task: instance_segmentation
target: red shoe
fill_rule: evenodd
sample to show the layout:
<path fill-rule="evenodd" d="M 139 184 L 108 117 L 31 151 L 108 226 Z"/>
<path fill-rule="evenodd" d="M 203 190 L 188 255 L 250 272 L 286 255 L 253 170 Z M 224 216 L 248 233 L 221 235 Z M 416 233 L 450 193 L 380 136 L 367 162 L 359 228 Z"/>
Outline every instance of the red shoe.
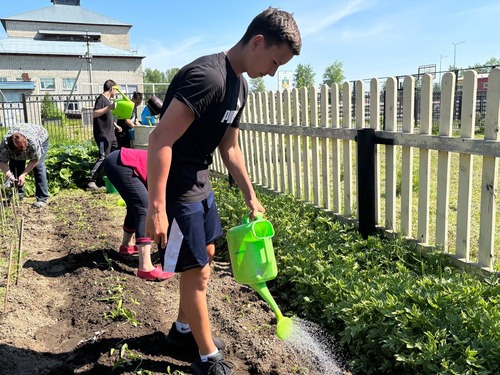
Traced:
<path fill-rule="evenodd" d="M 161 267 L 162 266 L 156 266 L 153 270 L 149 271 L 144 271 L 138 270 L 137 275 L 140 278 L 151 281 L 160 281 L 168 279 L 174 276 L 176 274 L 174 273 L 168 272 L 164 272 Z"/>
<path fill-rule="evenodd" d="M 119 249 L 119 253 L 123 255 L 131 255 L 138 254 L 138 249 L 136 245 L 131 246 L 121 245 Z"/>

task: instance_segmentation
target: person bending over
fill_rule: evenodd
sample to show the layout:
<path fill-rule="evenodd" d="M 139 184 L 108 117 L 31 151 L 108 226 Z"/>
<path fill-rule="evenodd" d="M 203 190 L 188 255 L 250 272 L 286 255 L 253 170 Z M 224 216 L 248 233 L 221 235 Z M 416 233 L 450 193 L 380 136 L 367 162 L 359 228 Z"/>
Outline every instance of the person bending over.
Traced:
<path fill-rule="evenodd" d="M 18 191 L 19 199 L 22 201 L 24 197 L 25 178 L 33 169 L 35 182 L 35 191 L 36 201 L 32 205 L 33 207 L 42 208 L 46 206 L 49 197 L 47 177 L 45 161 L 49 144 L 49 136 L 47 130 L 40 125 L 27 123 L 20 123 L 10 128 L 0 145 L 0 168 L 6 175 L 7 180 L 18 185 Z"/>

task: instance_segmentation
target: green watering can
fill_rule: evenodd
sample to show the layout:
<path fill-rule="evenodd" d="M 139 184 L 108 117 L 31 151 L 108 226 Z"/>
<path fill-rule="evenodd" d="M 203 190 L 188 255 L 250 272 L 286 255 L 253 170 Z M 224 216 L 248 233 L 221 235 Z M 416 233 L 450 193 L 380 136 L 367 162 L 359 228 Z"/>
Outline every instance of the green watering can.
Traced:
<path fill-rule="evenodd" d="M 272 238 L 274 235 L 274 229 L 272 225 L 269 221 L 262 218 L 262 214 L 259 213 L 254 220 L 250 220 L 249 215 L 244 216 L 241 225 L 231 228 L 227 233 L 227 239 L 231 263 L 234 276 L 236 281 L 240 283 L 249 285 L 258 292 L 261 297 L 270 305 L 277 319 L 277 334 L 280 339 L 286 339 L 291 335 L 293 327 L 293 322 L 290 318 L 284 317 L 269 291 L 266 284 L 267 281 L 273 279 L 277 276 L 277 267 L 272 242 Z"/>
<path fill-rule="evenodd" d="M 119 86 L 113 86 L 113 88 L 117 90 L 121 95 L 123 99 L 118 99 L 114 101 L 115 107 L 112 111 L 113 116 L 119 119 L 130 119 L 132 115 L 134 107 L 134 102 L 130 99 L 120 90 Z"/>

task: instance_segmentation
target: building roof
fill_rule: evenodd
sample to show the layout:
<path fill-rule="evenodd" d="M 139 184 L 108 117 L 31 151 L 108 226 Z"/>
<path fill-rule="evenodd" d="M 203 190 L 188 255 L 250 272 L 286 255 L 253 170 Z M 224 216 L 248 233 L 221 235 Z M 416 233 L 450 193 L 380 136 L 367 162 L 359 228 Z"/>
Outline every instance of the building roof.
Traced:
<path fill-rule="evenodd" d="M 86 54 L 87 50 L 87 46 L 85 42 L 53 41 L 34 40 L 26 38 L 7 38 L 0 41 L 0 55 L 7 54 L 42 55 L 54 55 L 77 56 L 82 56 Z M 101 43 L 89 43 L 89 51 L 92 56 L 109 57 L 130 57 L 143 58 L 146 56 L 141 56 L 134 52 L 111 47 Z"/>
<path fill-rule="evenodd" d="M 6 31 L 6 21 L 46 22 L 49 23 L 77 24 L 121 26 L 131 27 L 133 26 L 86 9 L 79 6 L 55 4 L 54 5 L 36 10 L 27 12 L 12 16 L 0 19 Z"/>

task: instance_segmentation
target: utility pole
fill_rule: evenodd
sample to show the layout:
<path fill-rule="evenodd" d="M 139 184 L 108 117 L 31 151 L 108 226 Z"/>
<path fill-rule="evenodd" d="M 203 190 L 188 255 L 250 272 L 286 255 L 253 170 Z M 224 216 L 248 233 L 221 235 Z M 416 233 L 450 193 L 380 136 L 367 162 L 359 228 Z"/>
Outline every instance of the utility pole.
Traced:
<path fill-rule="evenodd" d="M 442 59 L 448 57 L 447 55 L 442 55 L 440 56 L 439 73 L 439 85 L 441 85 L 441 81 L 442 69 Z"/>
<path fill-rule="evenodd" d="M 86 29 L 86 43 L 87 49 L 85 55 L 78 57 L 84 59 L 75 79 L 70 93 L 67 98 L 64 110 L 65 113 L 69 106 L 70 101 L 76 88 L 81 72 L 87 60 L 88 65 L 90 85 L 90 96 L 93 97 L 93 90 L 92 85 L 93 87 L 92 69 L 91 62 L 92 56 L 90 53 L 90 47 L 88 31 Z"/>
<path fill-rule="evenodd" d="M 91 98 L 93 95 L 93 86 L 92 67 L 92 56 L 90 53 L 90 44 L 89 40 L 90 38 L 88 34 L 88 30 L 86 30 L 86 41 L 87 49 L 86 53 L 84 57 L 87 59 L 88 63 L 89 74 L 90 88 L 90 92 Z"/>
<path fill-rule="evenodd" d="M 454 69 L 457 69 L 456 62 L 456 46 L 460 44 L 465 43 L 465 41 L 460 41 L 462 42 L 452 43 L 454 46 L 454 61 L 453 63 Z"/>

